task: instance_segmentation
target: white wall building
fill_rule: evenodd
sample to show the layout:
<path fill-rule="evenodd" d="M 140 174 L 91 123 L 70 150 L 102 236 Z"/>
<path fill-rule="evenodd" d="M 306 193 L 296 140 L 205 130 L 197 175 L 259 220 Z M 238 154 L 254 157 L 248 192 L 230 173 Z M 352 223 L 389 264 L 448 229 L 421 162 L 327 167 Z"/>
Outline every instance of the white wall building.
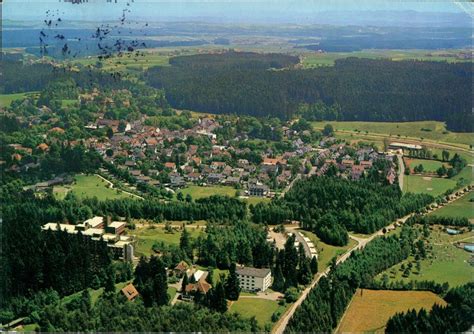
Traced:
<path fill-rule="evenodd" d="M 239 279 L 239 284 L 242 291 L 265 291 L 271 286 L 272 282 L 271 270 L 267 268 L 262 268 L 262 269 L 250 267 L 241 267 L 236 269 L 236 272 Z"/>

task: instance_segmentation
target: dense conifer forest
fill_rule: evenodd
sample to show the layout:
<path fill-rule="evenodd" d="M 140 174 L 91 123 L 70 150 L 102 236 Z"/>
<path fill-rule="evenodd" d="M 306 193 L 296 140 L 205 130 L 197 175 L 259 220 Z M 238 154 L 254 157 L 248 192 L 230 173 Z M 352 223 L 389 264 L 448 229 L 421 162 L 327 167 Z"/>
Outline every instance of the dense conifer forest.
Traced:
<path fill-rule="evenodd" d="M 337 105 L 341 108 L 335 119 L 349 121 L 410 121 L 433 120 L 446 121 L 449 128 L 454 131 L 471 131 L 472 117 L 471 113 L 472 95 L 469 87 L 472 75 L 471 64 L 452 64 L 440 62 L 375 60 L 354 58 L 338 59 L 333 67 L 313 69 L 299 69 L 295 66 L 293 57 L 232 52 L 227 54 L 190 56 L 173 58 L 170 62 L 172 66 L 151 68 L 145 75 L 146 81 L 154 87 L 165 88 L 169 100 L 173 107 L 215 113 L 229 113 L 288 118 L 296 113 L 301 103 L 315 104 L 320 101 L 329 106 Z M 315 111 L 314 119 L 322 116 Z"/>
<path fill-rule="evenodd" d="M 275 200 L 269 204 L 261 203 L 251 208 L 253 221 L 257 223 L 274 224 L 282 223 L 289 220 L 300 220 L 303 228 L 313 231 L 325 242 L 335 245 L 345 245 L 348 241 L 347 231 L 354 231 L 360 233 L 372 233 L 384 227 L 397 218 L 422 208 L 433 201 L 433 197 L 426 194 L 403 194 L 397 185 L 384 185 L 369 179 L 353 182 L 339 178 L 329 177 L 311 177 L 310 179 L 298 182 L 293 187 L 283 198 Z"/>

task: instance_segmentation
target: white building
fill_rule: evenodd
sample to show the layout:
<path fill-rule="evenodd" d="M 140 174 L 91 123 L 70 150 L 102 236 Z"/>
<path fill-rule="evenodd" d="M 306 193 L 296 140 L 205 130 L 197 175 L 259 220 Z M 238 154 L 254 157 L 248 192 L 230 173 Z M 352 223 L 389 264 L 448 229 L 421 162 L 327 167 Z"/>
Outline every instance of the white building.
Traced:
<path fill-rule="evenodd" d="M 236 271 L 238 277 L 241 290 L 246 291 L 264 291 L 268 289 L 271 285 L 272 281 L 271 270 L 267 268 L 262 268 L 262 269 L 250 267 L 239 267 Z"/>

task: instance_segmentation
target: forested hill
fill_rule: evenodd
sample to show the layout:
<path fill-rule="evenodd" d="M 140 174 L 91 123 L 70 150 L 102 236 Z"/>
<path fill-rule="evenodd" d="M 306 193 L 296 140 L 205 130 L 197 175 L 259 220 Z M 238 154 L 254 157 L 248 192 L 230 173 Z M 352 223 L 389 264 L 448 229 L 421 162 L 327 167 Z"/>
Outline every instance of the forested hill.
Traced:
<path fill-rule="evenodd" d="M 293 67 L 281 70 L 274 70 L 285 67 L 294 59 L 278 58 L 274 55 L 232 52 L 225 54 L 199 55 L 173 58 L 170 62 L 173 66 L 152 68 L 145 73 L 146 82 L 156 87 L 165 88 L 169 101 L 174 107 L 214 113 L 230 113 L 287 118 L 295 114 L 302 103 L 312 104 L 321 100 L 328 105 L 339 105 L 341 110 L 333 117 L 338 120 L 383 121 L 410 121 L 431 120 L 446 121 L 449 129 L 455 131 L 472 131 L 473 120 L 471 115 L 472 97 L 471 88 L 472 68 L 469 63 L 450 64 L 443 62 L 378 60 L 351 58 L 337 60 L 335 66 L 315 69 L 300 69 Z M 315 115 L 316 120 L 321 115 Z"/>

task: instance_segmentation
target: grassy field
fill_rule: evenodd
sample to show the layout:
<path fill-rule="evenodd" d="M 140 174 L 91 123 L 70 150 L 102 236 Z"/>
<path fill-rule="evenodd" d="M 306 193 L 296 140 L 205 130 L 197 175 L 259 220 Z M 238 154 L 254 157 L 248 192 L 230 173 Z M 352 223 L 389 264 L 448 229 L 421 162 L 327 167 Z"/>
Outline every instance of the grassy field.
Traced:
<path fill-rule="evenodd" d="M 277 301 L 270 300 L 257 298 L 244 298 L 240 297 L 238 301 L 232 303 L 229 311 L 238 313 L 245 317 L 249 318 L 255 316 L 258 323 L 262 328 L 267 324 L 271 324 L 271 315 L 277 311 L 284 312 L 285 307 L 279 305 Z"/>
<path fill-rule="evenodd" d="M 349 249 L 356 245 L 356 241 L 350 239 L 348 245 L 341 247 L 329 245 L 321 241 L 314 233 L 306 231 L 301 230 L 301 232 L 311 240 L 314 244 L 318 251 L 318 266 L 319 272 L 323 271 L 329 266 L 330 262 L 334 256 L 337 256 L 344 253 Z"/>
<path fill-rule="evenodd" d="M 435 121 L 420 121 L 418 122 L 329 122 L 313 122 L 314 128 L 321 129 L 328 123 L 332 125 L 336 132 L 344 132 L 348 134 L 356 134 L 364 136 L 368 139 L 372 138 L 376 141 L 378 136 L 381 141 L 387 137 L 394 141 L 401 139 L 431 140 L 437 142 L 442 142 L 456 145 L 463 148 L 468 148 L 470 144 L 474 143 L 474 133 L 459 133 L 447 131 L 444 123 Z"/>
<path fill-rule="evenodd" d="M 113 199 L 126 198 L 130 198 L 131 196 L 119 190 L 115 189 L 108 188 L 108 183 L 102 179 L 95 175 L 75 175 L 75 182 L 70 186 L 59 186 L 53 188 L 53 193 L 57 199 L 62 199 L 66 196 L 67 192 L 72 191 L 78 198 L 96 197 L 100 200 Z"/>
<path fill-rule="evenodd" d="M 454 55 L 458 52 L 455 50 L 431 51 L 433 50 L 361 50 L 363 51 L 347 52 L 311 53 L 304 54 L 303 59 L 303 67 L 307 68 L 311 68 L 323 66 L 333 66 L 335 61 L 335 60 L 349 57 L 368 58 L 372 59 L 385 58 L 397 61 L 411 59 L 430 61 L 442 61 L 453 62 L 468 61 L 452 57 L 441 56 L 443 55 L 450 54 Z"/>
<path fill-rule="evenodd" d="M 192 185 L 179 191 L 185 196 L 189 193 L 193 199 L 197 199 L 211 196 L 212 195 L 220 195 L 234 197 L 237 191 L 235 188 L 227 186 L 207 186 L 205 187 L 203 186 Z"/>
<path fill-rule="evenodd" d="M 474 201 L 469 201 L 474 199 L 474 192 L 470 192 L 470 193 L 455 201 L 437 210 L 433 211 L 430 215 L 444 216 L 459 217 L 465 217 L 469 219 L 474 219 Z"/>
<path fill-rule="evenodd" d="M 474 232 L 468 232 L 457 235 L 448 235 L 441 226 L 434 226 L 429 239 L 429 246 L 433 248 L 428 253 L 427 258 L 420 261 L 421 267 L 420 273 L 416 268 L 416 262 L 412 256 L 406 260 L 388 269 L 384 272 L 378 275 L 376 279 L 382 279 L 385 273 L 391 281 L 398 281 L 402 280 L 407 282 L 412 280 L 417 281 L 432 280 L 438 283 L 448 282 L 451 287 L 461 285 L 471 281 L 474 276 L 474 268 L 468 262 L 471 255 L 467 251 L 457 248 L 453 243 L 463 240 L 469 242 L 474 242 Z M 403 277 L 403 270 L 401 270 L 402 263 L 405 267 L 412 262 L 413 269 L 408 277 Z"/>
<path fill-rule="evenodd" d="M 456 187 L 456 181 L 451 179 L 434 177 L 427 177 L 416 175 L 404 175 L 404 187 L 403 192 L 422 193 L 426 193 L 431 195 L 436 196 L 443 194 L 446 190 L 451 189 Z"/>
<path fill-rule="evenodd" d="M 420 291 L 398 291 L 358 289 L 355 294 L 348 309 L 343 317 L 337 332 L 340 333 L 351 332 L 355 333 L 372 332 L 376 332 L 383 333 L 386 323 L 391 316 L 398 312 L 407 311 L 410 309 L 414 309 L 418 310 L 422 308 L 429 310 L 434 304 L 447 305 L 444 300 L 432 292 Z"/>
<path fill-rule="evenodd" d="M 453 177 L 452 179 L 457 181 L 462 179 L 470 181 L 467 183 L 473 183 L 474 179 L 474 167 L 470 166 L 466 166 L 466 167 L 462 169 L 460 173 Z"/>
<path fill-rule="evenodd" d="M 147 227 L 145 228 L 141 228 L 131 231 L 130 230 L 130 234 L 136 236 L 137 242 L 135 250 L 138 255 L 149 255 L 153 254 L 152 247 L 155 242 L 163 242 L 169 244 L 179 245 L 181 233 L 175 230 L 173 233 L 167 233 L 163 227 L 157 227 L 151 228 Z M 196 238 L 200 233 L 204 233 L 204 229 L 202 228 L 197 229 L 197 228 L 188 227 L 186 231 L 190 232 L 192 238 Z"/>
<path fill-rule="evenodd" d="M 65 100 L 61 100 L 61 103 L 62 107 L 68 107 L 72 106 L 76 103 L 78 103 L 78 100 L 76 99 L 63 99 Z"/>
<path fill-rule="evenodd" d="M 417 166 L 422 165 L 424 169 L 424 172 L 436 172 L 438 168 L 442 167 L 443 163 L 439 161 L 435 160 L 416 159 L 412 159 L 406 158 L 405 160 L 404 158 L 405 165 L 410 168 L 410 169 L 413 173 L 413 169 Z M 450 168 L 448 164 L 444 164 L 446 168 Z"/>
<path fill-rule="evenodd" d="M 28 92 L 26 93 L 6 94 L 0 94 L 0 107 L 6 107 L 10 106 L 11 102 L 18 99 L 22 99 L 24 97 L 30 94 L 34 94 L 37 92 Z"/>
<path fill-rule="evenodd" d="M 248 197 L 246 198 L 242 198 L 240 199 L 248 204 L 246 205 L 255 205 L 259 203 L 267 203 L 271 201 L 271 199 L 266 197 Z"/>

